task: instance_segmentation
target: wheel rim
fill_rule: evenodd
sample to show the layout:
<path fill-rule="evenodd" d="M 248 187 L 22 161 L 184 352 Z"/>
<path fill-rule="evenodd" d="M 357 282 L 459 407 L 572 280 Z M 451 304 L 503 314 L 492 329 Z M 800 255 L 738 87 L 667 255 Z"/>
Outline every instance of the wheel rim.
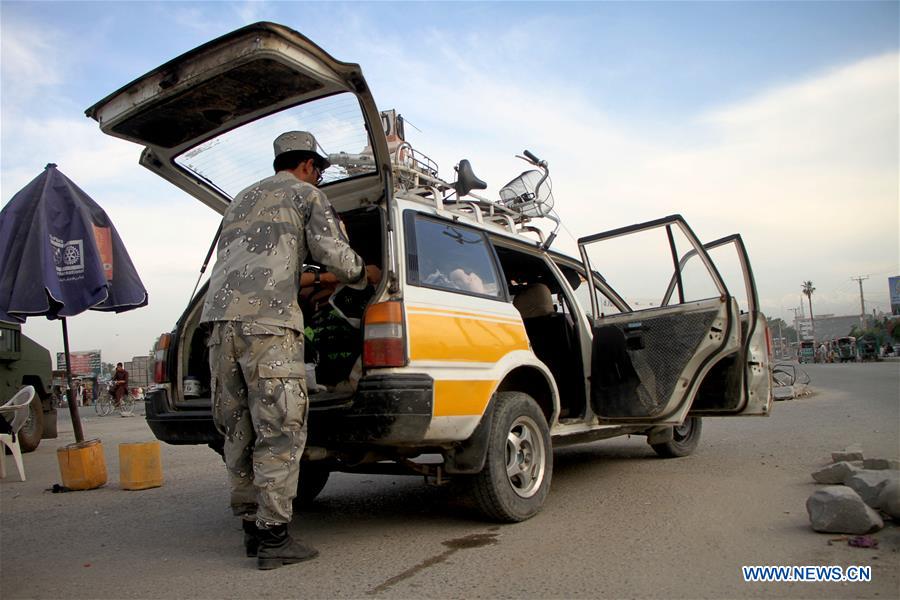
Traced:
<path fill-rule="evenodd" d="M 673 432 L 673 436 L 676 441 L 683 441 L 690 437 L 692 433 L 693 427 L 693 418 L 689 418 L 680 425 L 675 427 Z"/>
<path fill-rule="evenodd" d="M 508 433 L 506 448 L 506 470 L 509 483 L 516 494 L 523 498 L 528 498 L 534 495 L 539 489 L 544 478 L 546 465 L 546 450 L 543 438 L 537 425 L 534 420 L 526 416 L 521 416 L 512 423 Z"/>

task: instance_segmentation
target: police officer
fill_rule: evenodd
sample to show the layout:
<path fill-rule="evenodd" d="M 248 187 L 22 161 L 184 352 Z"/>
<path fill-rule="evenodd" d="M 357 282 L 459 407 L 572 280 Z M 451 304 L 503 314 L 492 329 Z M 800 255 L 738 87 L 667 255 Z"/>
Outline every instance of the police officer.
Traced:
<path fill-rule="evenodd" d="M 270 569 L 314 558 L 319 551 L 292 539 L 288 531 L 307 434 L 308 405 L 303 350 L 303 320 L 298 301 L 302 266 L 308 253 L 341 281 L 357 289 L 381 278 L 376 266 L 365 267 L 363 260 L 352 250 L 339 221 L 324 193 L 316 188 L 330 162 L 318 152 L 313 134 L 294 130 L 274 139 L 274 175 L 255 183 L 238 194 L 226 210 L 211 279 L 201 320 L 213 323 L 209 344 L 214 421 L 225 439 L 224 456 L 231 483 L 231 504 L 234 514 L 242 517 L 246 555 L 257 556 L 258 569 Z"/>

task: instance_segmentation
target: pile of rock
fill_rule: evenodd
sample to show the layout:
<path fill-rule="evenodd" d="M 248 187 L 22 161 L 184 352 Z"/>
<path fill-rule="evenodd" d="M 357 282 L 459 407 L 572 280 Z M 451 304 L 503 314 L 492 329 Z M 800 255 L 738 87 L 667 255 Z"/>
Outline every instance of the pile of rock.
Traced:
<path fill-rule="evenodd" d="M 806 506 L 813 529 L 821 532 L 855 534 L 859 535 L 877 531 L 885 525 L 877 509 L 893 520 L 900 522 L 900 460 L 875 458 L 865 459 L 860 448 L 849 448 L 843 451 L 832 453 L 832 463 L 811 475 L 817 483 L 828 485 L 817 490 L 807 499 Z"/>

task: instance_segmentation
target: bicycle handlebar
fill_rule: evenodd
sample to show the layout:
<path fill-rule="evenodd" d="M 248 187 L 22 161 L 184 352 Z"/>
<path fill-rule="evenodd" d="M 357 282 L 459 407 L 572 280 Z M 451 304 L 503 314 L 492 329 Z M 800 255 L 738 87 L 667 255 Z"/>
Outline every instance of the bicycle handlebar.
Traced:
<path fill-rule="evenodd" d="M 534 163 L 538 165 L 541 163 L 541 160 L 539 159 L 532 153 L 528 150 L 524 150 L 523 153 L 525 157 L 526 157 Z"/>

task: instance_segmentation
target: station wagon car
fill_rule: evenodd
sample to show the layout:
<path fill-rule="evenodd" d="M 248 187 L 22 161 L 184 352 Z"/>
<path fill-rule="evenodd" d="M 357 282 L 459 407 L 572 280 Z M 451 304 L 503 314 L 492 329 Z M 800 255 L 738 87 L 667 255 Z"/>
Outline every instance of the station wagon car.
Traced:
<path fill-rule="evenodd" d="M 348 385 L 321 385 L 330 357 L 320 354 L 309 372 L 309 437 L 301 468 L 298 501 L 310 501 L 322 490 L 331 472 L 418 473 L 435 482 L 458 479 L 489 518 L 519 522 L 540 511 L 551 485 L 554 447 L 630 434 L 646 435 L 652 448 L 665 457 L 689 455 L 699 442 L 702 416 L 768 415 L 772 402 L 771 343 L 744 244 L 737 234 L 703 245 L 679 214 L 583 237 L 576 257 L 556 251 L 537 223 L 551 214 L 546 193 L 547 164 L 526 151 L 531 169 L 505 186 L 498 201 L 476 195 L 484 187 L 467 161 L 459 161 L 453 183 L 440 178 L 436 164 L 405 142 L 402 118 L 392 111 L 379 112 L 359 65 L 337 61 L 301 34 L 281 25 L 260 22 L 211 41 L 147 73 L 86 110 L 105 133 L 143 145 L 140 163 L 221 214 L 239 190 L 271 174 L 273 138 L 294 128 L 312 131 L 331 161 L 321 186 L 343 220 L 352 245 L 367 263 L 378 265 L 385 275 L 361 310 L 345 316 L 358 327 L 345 348 L 357 359 L 357 378 Z M 205 285 L 156 348 L 155 388 L 146 395 L 146 419 L 157 438 L 171 444 L 222 444 L 211 418 L 207 342 L 209 326 L 200 322 Z M 738 284 L 727 285 L 712 256 L 722 254 L 735 266 Z"/>

